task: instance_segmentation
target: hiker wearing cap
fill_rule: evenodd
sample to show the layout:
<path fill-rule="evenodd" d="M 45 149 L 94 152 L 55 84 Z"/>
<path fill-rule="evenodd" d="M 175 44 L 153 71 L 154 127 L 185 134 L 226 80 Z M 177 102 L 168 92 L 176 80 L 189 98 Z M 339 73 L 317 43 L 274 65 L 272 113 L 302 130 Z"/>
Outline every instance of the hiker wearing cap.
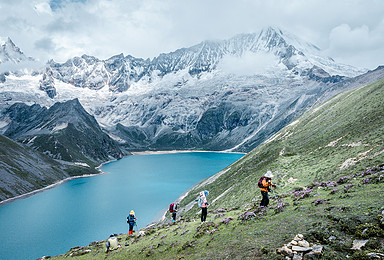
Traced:
<path fill-rule="evenodd" d="M 205 190 L 205 191 L 200 192 L 200 196 L 198 200 L 198 205 L 202 210 L 201 217 L 201 221 L 202 223 L 206 221 L 207 211 L 208 202 L 206 196 L 210 195 L 209 194 L 209 192 Z"/>
<path fill-rule="evenodd" d="M 132 209 L 128 217 L 127 218 L 127 222 L 129 225 L 129 235 L 132 235 L 133 233 L 133 229 L 137 219 L 135 217 L 135 213 Z"/>
<path fill-rule="evenodd" d="M 258 185 L 260 188 L 262 196 L 262 200 L 261 201 L 260 206 L 265 207 L 267 207 L 269 203 L 269 201 L 268 192 L 272 190 L 271 189 L 270 187 L 276 187 L 276 185 L 271 182 L 271 178 L 273 178 L 273 175 L 271 171 L 267 171 L 267 172 L 264 176 L 260 178 Z"/>
<path fill-rule="evenodd" d="M 174 202 L 176 203 L 171 203 L 170 206 L 169 210 L 172 215 L 173 222 L 177 221 L 176 220 L 176 216 L 178 209 L 179 203 L 177 202 L 178 203 Z"/>
<path fill-rule="evenodd" d="M 106 243 L 106 252 L 108 252 L 112 250 L 114 250 L 120 247 L 121 247 L 121 246 L 116 237 L 112 234 L 108 239 Z"/>

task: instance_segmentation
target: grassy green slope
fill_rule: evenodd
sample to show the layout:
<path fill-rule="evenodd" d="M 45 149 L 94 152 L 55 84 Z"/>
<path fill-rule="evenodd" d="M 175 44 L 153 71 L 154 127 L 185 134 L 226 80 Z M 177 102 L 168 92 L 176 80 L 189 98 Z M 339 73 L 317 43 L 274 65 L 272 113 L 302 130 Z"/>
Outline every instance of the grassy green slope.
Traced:
<path fill-rule="evenodd" d="M 0 201 L 40 189 L 59 181 L 70 177 L 83 175 L 86 174 L 95 174 L 100 172 L 93 167 L 86 167 L 78 166 L 72 163 L 68 163 L 64 164 L 51 158 L 48 156 L 30 148 L 30 147 L 18 143 L 0 134 Z"/>
<path fill-rule="evenodd" d="M 323 259 L 345 259 L 348 254 L 353 259 L 364 259 L 366 252 L 384 252 L 384 233 L 381 212 L 384 208 L 384 146 L 383 142 L 384 124 L 384 79 L 373 84 L 340 94 L 319 107 L 311 111 L 280 131 L 266 142 L 220 173 L 204 181 L 189 191 L 179 204 L 185 208 L 178 214 L 184 217 L 175 224 L 162 223 L 144 230 L 147 235 L 129 237 L 123 233 L 118 237 L 123 247 L 108 254 L 104 253 L 104 241 L 93 243 L 86 247 L 71 249 L 66 255 L 78 255 L 82 259 L 146 259 L 176 259 L 180 258 L 195 259 L 285 259 L 274 252 L 278 248 L 289 242 L 298 233 L 302 233 L 309 242 L 324 245 Z M 269 169 L 275 173 L 274 181 L 280 188 L 272 194 L 269 209 L 259 209 L 260 194 L 256 181 Z M 210 191 L 209 199 L 210 203 L 208 221 L 201 226 L 198 220 L 199 210 L 194 202 L 200 191 L 205 189 Z M 363 251 L 356 252 L 350 249 L 354 239 L 369 239 Z"/>

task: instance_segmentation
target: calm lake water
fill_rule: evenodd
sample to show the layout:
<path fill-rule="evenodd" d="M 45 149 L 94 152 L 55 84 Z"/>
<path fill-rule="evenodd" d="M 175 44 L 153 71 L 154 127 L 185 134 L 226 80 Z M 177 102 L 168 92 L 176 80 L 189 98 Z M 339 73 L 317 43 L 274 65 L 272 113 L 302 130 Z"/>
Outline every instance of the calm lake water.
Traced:
<path fill-rule="evenodd" d="M 185 153 L 130 156 L 120 160 L 106 164 L 101 168 L 107 174 L 86 178 L 82 178 L 69 181 L 52 189 L 39 193 L 33 196 L 0 206 L 0 238 L 1 244 L 0 259 L 34 259 L 47 255 L 56 255 L 66 253 L 71 247 L 87 245 L 91 242 L 106 239 L 111 233 L 128 233 L 126 218 L 132 208 L 136 213 L 138 228 L 141 228 L 155 220 L 159 219 L 170 203 L 177 199 L 179 195 L 201 180 L 210 176 L 223 169 L 243 156 L 242 154 L 200 152 L 198 153 Z"/>

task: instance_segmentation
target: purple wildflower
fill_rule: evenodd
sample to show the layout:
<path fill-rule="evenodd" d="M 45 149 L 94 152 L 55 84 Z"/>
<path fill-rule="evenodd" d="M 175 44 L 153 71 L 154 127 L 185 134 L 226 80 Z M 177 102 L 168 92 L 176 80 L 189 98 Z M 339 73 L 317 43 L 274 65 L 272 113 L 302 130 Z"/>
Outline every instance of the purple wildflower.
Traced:
<path fill-rule="evenodd" d="M 354 185 L 351 184 L 347 184 L 349 185 L 345 185 L 344 188 L 344 192 L 348 192 L 348 190 Z"/>
<path fill-rule="evenodd" d="M 363 184 L 366 184 L 370 182 L 372 180 L 368 178 L 369 179 L 364 179 L 363 182 Z"/>
<path fill-rule="evenodd" d="M 337 180 L 338 181 L 336 182 L 341 184 L 346 182 L 350 177 L 346 176 L 344 176 L 340 178 Z"/>
<path fill-rule="evenodd" d="M 315 200 L 313 203 L 316 205 L 325 203 L 324 202 L 324 200 L 320 199 Z"/>
<path fill-rule="evenodd" d="M 210 233 L 211 235 L 215 233 L 213 232 L 215 232 L 219 229 L 214 229 L 210 231 Z"/>
<path fill-rule="evenodd" d="M 339 189 L 333 189 L 331 192 L 331 194 L 335 194 L 338 190 Z"/>
<path fill-rule="evenodd" d="M 213 213 L 215 214 L 225 212 L 227 212 L 227 210 L 225 209 L 216 209 Z"/>
<path fill-rule="evenodd" d="M 228 217 L 228 218 L 223 219 L 222 218 L 221 223 L 228 224 L 229 222 L 230 221 L 234 219 L 232 217 Z"/>
<path fill-rule="evenodd" d="M 334 181 L 330 181 L 326 183 L 326 186 L 329 187 L 333 187 L 337 185 L 338 184 Z"/>

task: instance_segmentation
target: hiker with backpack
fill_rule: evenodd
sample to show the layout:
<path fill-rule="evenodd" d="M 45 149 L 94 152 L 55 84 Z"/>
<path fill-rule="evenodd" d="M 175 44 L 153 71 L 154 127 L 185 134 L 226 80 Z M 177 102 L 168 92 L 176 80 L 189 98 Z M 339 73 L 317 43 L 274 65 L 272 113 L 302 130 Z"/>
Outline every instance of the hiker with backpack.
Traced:
<path fill-rule="evenodd" d="M 178 202 L 176 203 L 171 203 L 169 207 L 170 214 L 171 212 L 172 214 L 172 218 L 174 223 L 176 220 L 176 216 L 178 209 L 179 204 Z"/>
<path fill-rule="evenodd" d="M 129 235 L 132 235 L 133 233 L 133 229 L 137 219 L 135 217 L 135 213 L 132 209 L 128 217 L 127 218 L 127 222 L 129 225 Z"/>
<path fill-rule="evenodd" d="M 207 211 L 208 202 L 206 196 L 210 195 L 209 194 L 209 192 L 205 190 L 205 191 L 200 192 L 200 196 L 198 200 L 198 206 L 202 209 L 201 218 L 201 223 L 205 222 L 206 221 Z"/>
<path fill-rule="evenodd" d="M 121 247 L 121 245 L 118 241 L 116 237 L 112 234 L 108 239 L 106 243 L 106 253 L 107 253 L 112 250 L 114 250 L 120 247 Z"/>
<path fill-rule="evenodd" d="M 271 182 L 271 178 L 273 178 L 273 175 L 271 171 L 267 171 L 267 173 L 259 179 L 258 185 L 261 191 L 262 199 L 260 205 L 262 207 L 267 207 L 269 203 L 268 191 L 269 192 L 271 191 L 271 187 L 276 187 L 276 185 Z"/>

